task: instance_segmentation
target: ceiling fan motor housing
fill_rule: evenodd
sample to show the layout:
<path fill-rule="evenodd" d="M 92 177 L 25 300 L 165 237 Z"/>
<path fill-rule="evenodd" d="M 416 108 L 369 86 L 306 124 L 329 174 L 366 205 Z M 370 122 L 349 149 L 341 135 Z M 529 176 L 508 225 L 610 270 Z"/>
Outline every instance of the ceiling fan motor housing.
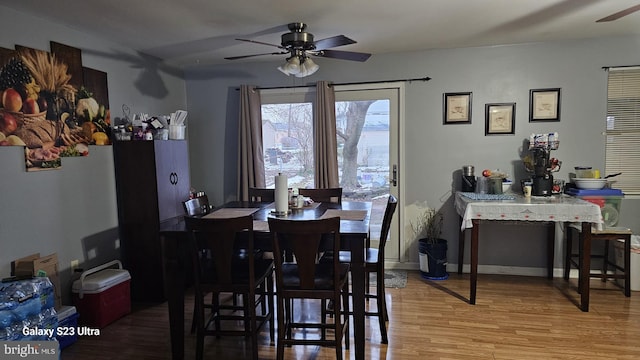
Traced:
<path fill-rule="evenodd" d="M 281 45 L 285 48 L 289 49 L 308 50 L 315 50 L 314 39 L 313 34 L 305 32 L 306 24 L 300 23 L 291 23 L 288 27 L 292 31 L 288 33 L 282 34 L 281 39 Z"/>

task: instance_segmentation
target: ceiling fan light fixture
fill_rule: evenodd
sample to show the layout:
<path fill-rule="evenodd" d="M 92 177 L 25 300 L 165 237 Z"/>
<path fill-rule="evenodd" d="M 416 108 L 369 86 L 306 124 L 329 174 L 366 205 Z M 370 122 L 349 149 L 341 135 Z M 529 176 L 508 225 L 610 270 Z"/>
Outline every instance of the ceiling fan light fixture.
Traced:
<path fill-rule="evenodd" d="M 305 77 L 307 76 L 307 72 L 304 68 L 304 66 L 299 73 L 295 74 L 296 77 L 301 78 Z"/>
<path fill-rule="evenodd" d="M 290 74 L 295 74 L 299 73 L 301 69 L 300 60 L 298 57 L 295 56 L 287 60 L 287 65 L 286 63 L 285 67 Z"/>
<path fill-rule="evenodd" d="M 310 75 L 314 74 L 319 68 L 319 64 L 318 66 L 315 62 L 313 62 L 311 58 L 307 57 L 302 65 L 305 69 L 307 72 L 307 76 Z"/>
<path fill-rule="evenodd" d="M 311 75 L 316 72 L 319 68 L 319 66 L 308 57 L 304 57 L 300 66 L 300 72 L 296 74 L 295 75 L 295 76 L 300 78 L 305 77 Z"/>
<path fill-rule="evenodd" d="M 297 56 L 292 56 L 286 60 L 285 64 L 282 65 L 277 68 L 282 72 L 287 75 L 294 75 L 299 74 L 301 70 L 301 66 L 299 57 Z"/>
<path fill-rule="evenodd" d="M 277 69 L 283 73 L 288 76 L 291 74 L 289 73 L 285 70 L 284 65 L 280 66 L 278 66 Z"/>

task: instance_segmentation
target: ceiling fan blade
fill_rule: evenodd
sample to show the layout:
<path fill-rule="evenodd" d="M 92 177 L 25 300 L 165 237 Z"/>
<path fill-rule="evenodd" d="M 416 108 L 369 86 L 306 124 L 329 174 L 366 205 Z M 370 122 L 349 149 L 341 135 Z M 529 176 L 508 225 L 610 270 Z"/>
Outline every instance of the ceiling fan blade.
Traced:
<path fill-rule="evenodd" d="M 323 39 L 314 42 L 315 50 L 322 50 L 335 47 L 347 45 L 356 43 L 357 42 L 343 35 L 340 35 L 332 37 Z"/>
<path fill-rule="evenodd" d="M 640 10 L 640 4 L 633 6 L 624 10 L 618 12 L 605 17 L 598 20 L 595 22 L 606 22 L 613 21 L 630 14 Z"/>
<path fill-rule="evenodd" d="M 284 48 L 280 45 L 273 44 L 259 41 L 248 39 L 243 39 L 239 38 L 235 40 L 241 41 L 253 43 L 270 46 L 279 48 L 283 49 Z"/>
<path fill-rule="evenodd" d="M 367 53 L 354 52 L 334 50 L 323 50 L 318 52 L 317 56 L 321 56 L 322 57 L 339 59 L 344 60 L 358 61 L 363 62 L 367 60 L 371 55 Z"/>
<path fill-rule="evenodd" d="M 228 57 L 223 58 L 229 60 L 234 60 L 252 57 L 268 55 L 277 55 L 290 54 L 287 52 L 274 52 L 270 53 L 264 53 L 258 54 L 244 55 Z"/>

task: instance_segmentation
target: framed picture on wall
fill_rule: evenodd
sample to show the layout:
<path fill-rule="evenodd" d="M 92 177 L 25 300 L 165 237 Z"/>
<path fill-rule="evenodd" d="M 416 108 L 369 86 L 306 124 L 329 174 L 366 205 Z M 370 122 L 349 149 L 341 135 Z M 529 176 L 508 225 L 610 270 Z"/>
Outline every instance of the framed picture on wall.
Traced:
<path fill-rule="evenodd" d="M 485 135 L 515 134 L 515 103 L 494 103 L 485 105 Z"/>
<path fill-rule="evenodd" d="M 544 121 L 560 121 L 560 107 L 561 93 L 560 88 L 550 88 L 548 89 L 534 89 L 530 90 L 529 117 L 529 122 Z"/>
<path fill-rule="evenodd" d="M 443 93 L 443 124 L 471 124 L 472 92 L 464 92 L 462 93 Z"/>

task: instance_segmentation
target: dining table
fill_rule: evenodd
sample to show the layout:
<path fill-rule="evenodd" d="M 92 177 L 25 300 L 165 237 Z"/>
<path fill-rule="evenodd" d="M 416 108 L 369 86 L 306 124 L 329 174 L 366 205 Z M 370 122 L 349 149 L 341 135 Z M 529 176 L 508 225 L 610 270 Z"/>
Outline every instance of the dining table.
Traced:
<path fill-rule="evenodd" d="M 343 201 L 339 203 L 319 202 L 308 204 L 299 209 L 292 209 L 285 215 L 278 215 L 278 217 L 296 220 L 310 220 L 336 216 L 340 217 L 340 233 L 343 249 L 351 252 L 351 269 L 354 342 L 353 340 L 355 360 L 366 360 L 365 336 L 365 249 L 368 239 L 372 203 L 364 201 Z M 188 252 L 191 239 L 186 229 L 184 220 L 181 216 L 174 221 L 163 223 L 160 228 L 160 238 L 162 251 L 163 279 L 168 306 L 172 355 L 172 359 L 184 359 L 185 308 L 184 303 L 185 290 L 188 286 L 188 280 L 192 272 Z M 267 221 L 269 217 L 276 217 L 274 202 L 258 202 L 232 201 L 214 209 L 208 214 L 199 216 L 211 217 L 240 216 L 252 213 L 254 221 L 254 233 L 257 239 L 261 235 L 268 235 L 269 230 Z"/>
<path fill-rule="evenodd" d="M 578 290 L 580 294 L 580 309 L 586 313 L 589 309 L 589 280 L 592 227 L 602 230 L 603 222 L 601 211 L 598 205 L 581 199 L 577 197 L 564 194 L 558 194 L 550 196 L 524 196 L 516 193 L 496 194 L 482 194 L 458 191 L 455 195 L 454 206 L 456 211 L 460 218 L 461 226 L 459 235 L 458 258 L 458 273 L 462 274 L 464 252 L 465 230 L 471 230 L 470 243 L 470 290 L 469 303 L 475 305 L 476 299 L 478 272 L 478 253 L 481 224 L 488 222 L 497 223 L 527 223 L 532 222 L 552 224 L 581 223 L 581 255 L 579 271 Z M 549 226 L 547 233 L 547 275 L 549 279 L 553 278 L 554 246 L 555 242 L 555 226 Z"/>

